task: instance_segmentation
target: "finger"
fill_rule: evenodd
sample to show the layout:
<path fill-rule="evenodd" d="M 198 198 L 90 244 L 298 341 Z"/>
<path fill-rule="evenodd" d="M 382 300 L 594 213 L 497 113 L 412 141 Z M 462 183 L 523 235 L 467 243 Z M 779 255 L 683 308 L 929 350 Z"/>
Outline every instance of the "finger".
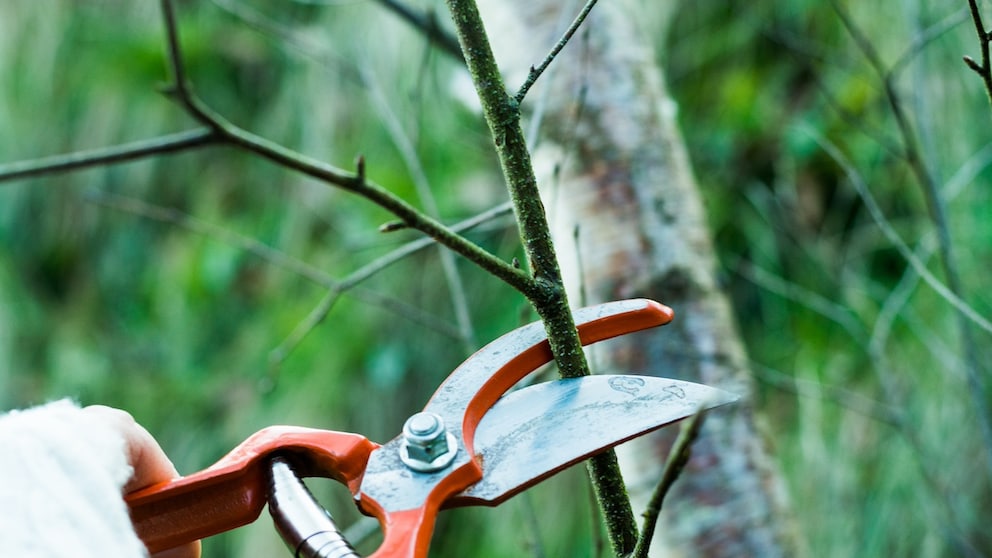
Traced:
<path fill-rule="evenodd" d="M 133 469 L 133 475 L 123 489 L 127 493 L 155 484 L 171 480 L 179 476 L 178 472 L 163 450 L 149 432 L 136 422 L 132 416 L 125 411 L 100 405 L 92 405 L 84 409 L 120 432 L 124 438 L 129 462 Z"/>
<path fill-rule="evenodd" d="M 155 439 L 147 430 L 136 422 L 132 415 L 122 410 L 99 405 L 85 407 L 86 411 L 120 432 L 125 440 L 125 448 L 128 455 L 128 461 L 133 469 L 132 477 L 123 488 L 125 493 L 130 492 L 179 477 L 177 470 Z M 197 541 L 186 545 L 154 554 L 151 558 L 199 558 L 201 554 L 201 543 Z"/>

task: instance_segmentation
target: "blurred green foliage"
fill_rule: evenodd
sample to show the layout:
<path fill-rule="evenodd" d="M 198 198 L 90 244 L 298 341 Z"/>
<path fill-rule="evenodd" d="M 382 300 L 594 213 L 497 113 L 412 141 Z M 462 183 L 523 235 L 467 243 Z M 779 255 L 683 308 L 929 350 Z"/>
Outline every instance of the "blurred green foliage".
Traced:
<path fill-rule="evenodd" d="M 680 102 L 680 120 L 705 195 L 726 278 L 750 353 L 772 439 L 796 505 L 797 519 L 815 556 L 958 556 L 991 554 L 989 465 L 966 371 L 957 313 L 916 275 L 885 236 L 843 170 L 818 143 L 817 136 L 837 146 L 855 168 L 894 229 L 938 277 L 945 278 L 933 249 L 934 229 L 921 187 L 905 158 L 905 145 L 881 80 L 829 1 L 828 2 L 684 3 L 661 50 L 673 94 Z M 992 114 L 979 77 L 961 63 L 963 53 L 978 57 L 978 42 L 963 2 L 840 2 L 888 70 L 927 167 L 946 202 L 950 232 L 965 287 L 964 298 L 985 317 L 992 309 L 987 282 L 992 256 L 989 131 Z M 988 386 L 990 336 L 973 326 L 978 345 L 980 374 Z M 989 401 L 988 391 L 975 397 Z"/>
<path fill-rule="evenodd" d="M 920 282 L 868 213 L 864 202 L 816 138 L 835 143 L 859 172 L 895 229 L 911 247 L 927 246 L 934 229 L 880 81 L 828 2 L 765 0 L 743 4 L 707 0 L 680 3 L 671 32 L 656 45 L 676 100 L 721 257 L 721 274 L 733 299 L 759 384 L 759 403 L 813 556 L 950 556 L 992 553 L 989 467 L 964 369 L 957 315 L 948 303 Z M 390 216 L 369 204 L 226 147 L 209 149 L 0 185 L 0 408 L 14 408 L 65 396 L 127 408 L 159 438 L 182 471 L 200 470 L 263 425 L 282 423 L 355 431 L 380 441 L 389 438 L 468 351 L 456 332 L 453 299 L 434 248 L 391 266 L 339 300 L 323 322 L 276 366 L 269 357 L 323 298 L 325 289 L 214 234 L 151 218 L 129 201 L 169 208 L 263 244 L 340 278 L 417 236 L 376 231 Z M 475 214 L 505 199 L 484 123 L 452 93 L 458 66 L 374 2 L 186 1 L 178 2 L 183 48 L 194 87 L 210 106 L 247 129 L 345 169 L 363 154 L 370 177 L 421 207 L 412 173 L 397 144 L 411 141 L 447 223 Z M 143 139 L 196 126 L 156 88 L 167 81 L 162 23 L 155 3 L 45 1 L 4 3 L 0 13 L 0 164 Z M 992 114 L 978 78 L 959 61 L 962 53 L 977 55 L 977 43 L 963 6 L 956 2 L 851 3 L 847 8 L 886 64 L 900 64 L 894 80 L 929 169 L 942 189 L 968 302 L 985 316 L 992 315 L 988 284 L 992 250 L 989 125 Z M 495 510 L 461 510 L 444 514 L 433 546 L 435 555 L 600 556 L 605 550 L 580 469 L 558 477 Z M 531 318 L 516 292 L 459 261 L 478 345 Z M 281 545 L 265 518 L 250 527 L 206 541 L 205 557 L 280 555 Z M 506 260 L 521 255 L 512 223 L 500 218 L 468 235 Z M 345 525 L 358 519 L 344 491 L 320 485 L 326 503 Z M 990 336 L 975 329 L 985 376 Z M 920 258 L 941 278 L 937 256 L 919 249 Z M 408 137 L 396 137 L 388 112 Z M 420 6 L 443 13 L 440 2 Z"/>

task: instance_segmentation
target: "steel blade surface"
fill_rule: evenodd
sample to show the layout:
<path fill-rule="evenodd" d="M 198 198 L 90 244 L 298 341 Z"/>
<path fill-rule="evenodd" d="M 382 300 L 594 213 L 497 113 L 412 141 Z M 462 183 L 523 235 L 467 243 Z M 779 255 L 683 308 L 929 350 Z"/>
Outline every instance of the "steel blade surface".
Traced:
<path fill-rule="evenodd" d="M 700 384 L 657 377 L 626 375 L 595 375 L 581 378 L 557 380 L 535 385 L 507 394 L 492 407 L 480 423 L 475 436 L 475 450 L 482 458 L 485 477 L 449 501 L 450 506 L 475 505 L 496 505 L 524 489 L 583 459 L 633 438 L 690 416 L 700 410 L 712 408 L 738 400 L 736 395 Z"/>

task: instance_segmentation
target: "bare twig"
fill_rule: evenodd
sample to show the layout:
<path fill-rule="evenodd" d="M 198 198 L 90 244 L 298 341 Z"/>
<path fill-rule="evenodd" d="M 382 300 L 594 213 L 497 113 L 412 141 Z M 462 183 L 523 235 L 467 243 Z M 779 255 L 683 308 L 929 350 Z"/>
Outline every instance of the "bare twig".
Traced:
<path fill-rule="evenodd" d="M 545 289 L 526 274 L 449 229 L 437 220 L 426 215 L 382 187 L 367 180 L 360 174 L 347 172 L 239 128 L 207 107 L 194 95 L 185 79 L 185 74 L 172 0 L 160 0 L 167 28 L 168 50 L 173 75 L 175 79 L 173 94 L 178 103 L 195 119 L 214 130 L 223 142 L 258 155 L 289 170 L 293 170 L 363 197 L 396 215 L 403 223 L 428 235 L 513 287 L 529 298 L 540 295 Z"/>
<path fill-rule="evenodd" d="M 749 281 L 766 290 L 794 302 L 819 314 L 836 323 L 849 334 L 853 342 L 859 345 L 863 345 L 866 332 L 863 324 L 848 306 L 834 301 L 791 282 L 747 261 L 743 260 L 732 266 L 733 270 Z"/>
<path fill-rule="evenodd" d="M 316 326 L 320 324 L 332 308 L 339 295 L 349 290 L 387 267 L 416 252 L 435 244 L 432 238 L 422 238 L 405 245 L 357 269 L 344 278 L 329 286 L 328 291 L 318 304 L 281 344 L 270 352 L 270 365 L 274 366 L 282 362 L 295 346 L 299 344 Z M 462 232 L 476 227 L 499 216 L 509 214 L 513 207 L 508 203 L 504 203 L 481 214 L 461 222 L 451 228 L 457 232 Z M 461 338 L 457 333 L 451 337 Z"/>
<path fill-rule="evenodd" d="M 897 75 L 920 53 L 929 45 L 968 19 L 968 10 L 962 7 L 950 13 L 939 21 L 928 27 L 913 37 L 912 42 L 890 67 L 889 71 L 890 75 Z"/>
<path fill-rule="evenodd" d="M 422 31 L 425 36 L 447 54 L 460 61 L 464 62 L 464 58 L 457 39 L 442 28 L 434 12 L 419 12 L 397 0 L 376 0 L 383 6 L 414 27 Z"/>
<path fill-rule="evenodd" d="M 0 182 L 22 178 L 35 177 L 104 165 L 136 160 L 156 155 L 190 150 L 212 144 L 226 143 L 254 153 L 284 167 L 363 196 L 397 215 L 406 226 L 417 229 L 470 260 L 528 296 L 539 292 L 538 286 L 525 273 L 483 250 L 377 185 L 369 181 L 360 173 L 350 173 L 298 153 L 241 129 L 207 108 L 191 91 L 182 59 L 174 11 L 170 0 L 161 0 L 166 25 L 169 66 L 174 82 L 169 92 L 190 115 L 203 124 L 204 128 L 111 147 L 61 155 L 0 166 Z"/>
<path fill-rule="evenodd" d="M 423 238 L 410 242 L 403 246 L 349 274 L 346 278 L 341 280 L 340 283 L 347 284 L 361 282 L 389 266 L 413 253 L 435 244 L 435 240 L 431 238 Z M 475 228 L 494 219 L 512 213 L 512 206 L 508 201 L 480 214 L 455 224 L 450 228 L 458 234 Z"/>
<path fill-rule="evenodd" d="M 992 333 L 992 323 L 954 293 L 927 269 L 926 265 L 917 257 L 888 221 L 861 176 L 836 146 L 811 129 L 804 129 L 841 168 L 861 198 L 875 223 L 900 254 L 932 289 L 956 309 L 964 317 L 987 332 Z"/>
<path fill-rule="evenodd" d="M 95 193 L 88 196 L 89 201 L 110 208 L 178 226 L 191 232 L 215 239 L 251 254 L 273 265 L 302 277 L 328 290 L 319 303 L 269 355 L 270 366 L 275 366 L 283 362 L 293 349 L 318 325 L 322 322 L 340 296 L 346 293 L 366 302 L 384 307 L 428 328 L 454 339 L 463 339 L 460 330 L 397 300 L 371 292 L 357 289 L 359 284 L 395 263 L 434 244 L 432 238 L 423 238 L 410 242 L 356 270 L 339 281 L 320 269 L 254 239 L 202 220 L 175 209 L 159 206 L 127 197 L 103 193 Z M 457 232 L 464 232 L 511 212 L 511 204 L 505 203 L 456 224 L 451 228 Z"/>
<path fill-rule="evenodd" d="M 661 477 L 643 514 L 644 520 L 643 527 L 635 549 L 630 555 L 631 558 L 646 558 L 651 544 L 664 499 L 672 486 L 682 473 L 691 456 L 691 445 L 698 438 L 703 422 L 705 412 L 699 410 L 681 426 L 680 432 L 671 449 L 665 464 Z"/>
<path fill-rule="evenodd" d="M 991 104 L 992 102 L 992 60 L 990 60 L 990 41 L 992 41 L 992 34 L 986 29 L 977 0 L 968 0 L 970 13 L 978 36 L 981 61 L 980 65 L 972 57 L 965 55 L 963 59 L 967 66 L 978 74 L 981 78 L 984 84 L 986 92 Z"/>
<path fill-rule="evenodd" d="M 886 237 L 926 283 L 957 310 L 962 319 L 966 319 L 992 334 L 992 323 L 964 301 L 951 289 L 939 281 L 911 250 L 888 222 L 860 175 L 842 154 L 838 148 L 814 131 L 807 131 L 814 139 L 843 170 L 861 198 L 873 219 Z M 984 383 L 975 365 L 970 330 L 966 325 L 963 329 L 967 360 L 966 373 L 970 387 L 969 391 L 978 416 L 978 420 L 986 455 L 986 466 L 992 475 L 992 426 L 987 402 L 985 398 Z"/>
<path fill-rule="evenodd" d="M 437 218 L 440 213 L 428 179 L 413 141 L 402 125 L 399 118 L 388 102 L 381 86 L 371 71 L 367 70 L 363 72 L 363 80 L 367 85 L 381 117 L 396 148 L 399 152 L 409 172 L 421 203 L 430 217 Z M 461 277 L 456 265 L 454 253 L 439 245 L 439 256 L 446 281 L 448 285 L 451 301 L 466 356 L 474 352 L 478 348 L 469 310 L 467 297 Z"/>
<path fill-rule="evenodd" d="M 109 208 L 154 220 L 175 225 L 191 232 L 215 239 L 253 255 L 277 267 L 295 274 L 325 288 L 332 287 L 336 282 L 332 277 L 323 271 L 305 262 L 273 248 L 255 239 L 239 234 L 220 226 L 199 219 L 177 209 L 159 206 L 129 197 L 100 192 L 87 194 L 87 201 Z"/>
<path fill-rule="evenodd" d="M 201 128 L 194 130 L 182 132 L 110 147 L 83 151 L 0 165 L 0 182 L 26 178 L 33 178 L 53 174 L 132 161 L 152 156 L 191 150 L 215 142 L 218 138 L 210 128 Z"/>
<path fill-rule="evenodd" d="M 927 208 L 937 236 L 937 246 L 939 258 L 946 280 L 945 290 L 957 301 L 965 307 L 970 308 L 964 301 L 964 289 L 953 248 L 947 217 L 946 203 L 940 193 L 935 179 L 924 157 L 896 89 L 893 76 L 883 65 L 881 58 L 866 35 L 860 30 L 843 6 L 836 0 L 831 0 L 831 4 L 844 26 L 882 82 L 887 100 L 900 132 L 905 151 L 906 161 L 917 180 L 926 200 Z M 973 402 L 977 411 L 986 452 L 986 465 L 992 473 L 992 416 L 987 399 L 981 361 L 969 320 L 973 322 L 977 313 L 968 314 L 961 312 L 958 319 L 966 370 Z M 990 38 L 982 24 L 975 0 L 969 0 L 983 46 L 984 70 L 989 73 L 988 44 Z M 906 245 L 902 244 L 899 249 L 903 256 L 919 262 Z M 988 331 L 989 321 L 982 317 L 983 327 Z M 992 74 L 987 74 L 989 78 L 988 87 L 992 88 Z M 919 264 L 920 269 L 926 270 L 925 266 Z"/>
<path fill-rule="evenodd" d="M 514 98 L 518 104 L 522 103 L 528 92 L 569 41 L 588 16 L 598 0 L 587 0 L 587 2 L 560 39 L 554 46 L 538 67 L 531 67 L 527 77 L 515 95 Z"/>

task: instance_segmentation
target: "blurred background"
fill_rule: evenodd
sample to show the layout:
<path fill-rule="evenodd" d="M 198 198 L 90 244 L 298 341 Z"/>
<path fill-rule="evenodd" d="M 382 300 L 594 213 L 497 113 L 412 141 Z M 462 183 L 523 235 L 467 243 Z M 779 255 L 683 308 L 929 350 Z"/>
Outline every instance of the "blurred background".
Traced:
<path fill-rule="evenodd" d="M 981 407 L 988 406 L 992 252 L 992 112 L 980 78 L 960 60 L 981 53 L 965 2 L 911 0 L 863 3 L 761 0 L 744 4 L 701 0 L 645 9 L 673 11 L 670 30 L 658 29 L 655 47 L 675 99 L 721 260 L 720 276 L 732 298 L 749 352 L 766 431 L 795 503 L 795 518 L 814 556 L 992 555 L 991 439 L 983 434 Z M 445 376 L 478 346 L 533 318 L 519 294 L 458 258 L 451 274 L 437 248 L 429 247 L 386 267 L 334 299 L 327 288 L 418 237 L 410 231 L 378 232 L 391 217 L 371 204 L 230 148 L 206 147 L 196 151 L 0 184 L 0 409 L 18 408 L 62 397 L 126 408 L 155 434 L 183 473 L 204 468 L 264 425 L 291 424 L 359 432 L 378 442 L 391 438 Z M 460 64 L 435 48 L 381 3 L 370 0 L 178 0 L 183 51 L 194 88 L 208 105 L 248 130 L 347 170 L 363 155 L 369 177 L 450 224 L 481 213 L 507 200 L 485 124 L 462 100 Z M 168 80 L 161 15 L 156 2 L 24 0 L 0 4 L 0 174 L 8 163 L 150 138 L 197 127 L 160 89 Z M 436 556 L 600 556 L 608 553 L 580 467 L 491 510 L 457 510 L 443 514 L 432 548 Z M 947 229 L 959 271 L 976 366 L 968 363 L 960 311 L 920 276 L 921 269 L 946 282 L 921 177 L 927 176 L 946 204 Z M 205 541 L 205 557 L 284 556 L 267 516 L 251 526 Z M 523 256 L 512 218 L 503 213 L 466 234 L 503 259 Z M 344 489 L 317 482 L 322 500 L 345 526 L 359 519 Z M 410 0 L 407 4 L 448 26 L 444 3 Z M 883 77 L 897 94 L 895 109 Z"/>

